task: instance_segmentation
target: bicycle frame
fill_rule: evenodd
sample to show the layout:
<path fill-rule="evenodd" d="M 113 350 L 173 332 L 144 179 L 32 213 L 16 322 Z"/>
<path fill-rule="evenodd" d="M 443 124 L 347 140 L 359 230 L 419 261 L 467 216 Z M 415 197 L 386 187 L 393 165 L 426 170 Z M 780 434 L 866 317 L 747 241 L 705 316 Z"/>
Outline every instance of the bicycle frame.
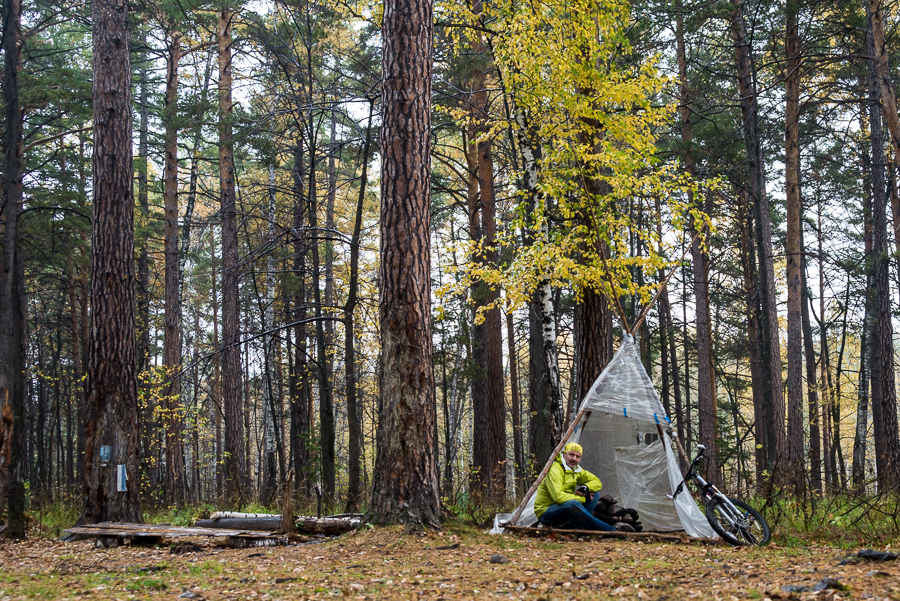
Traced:
<path fill-rule="evenodd" d="M 698 445 L 699 452 L 684 475 L 682 482 L 678 486 L 674 494 L 669 496 L 674 500 L 682 492 L 684 484 L 690 479 L 694 481 L 703 498 L 706 502 L 717 497 L 732 514 L 726 516 L 734 525 L 738 520 L 742 520 L 743 516 L 743 512 L 733 504 L 728 496 L 723 493 L 713 484 L 705 480 L 699 473 L 696 468 L 702 460 L 706 447 L 702 445 Z"/>

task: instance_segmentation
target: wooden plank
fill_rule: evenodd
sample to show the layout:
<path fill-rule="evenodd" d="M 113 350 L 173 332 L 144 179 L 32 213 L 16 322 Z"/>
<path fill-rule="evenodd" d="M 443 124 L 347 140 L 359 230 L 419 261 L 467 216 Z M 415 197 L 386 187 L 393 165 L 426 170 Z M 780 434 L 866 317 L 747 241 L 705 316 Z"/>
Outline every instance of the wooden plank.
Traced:
<path fill-rule="evenodd" d="M 146 537 L 178 538 L 189 537 L 230 537 L 253 538 L 274 538 L 280 536 L 278 532 L 271 531 L 265 532 L 243 530 L 208 528 L 178 527 L 163 525 L 137 524 L 123 523 L 100 523 L 100 524 L 77 526 L 66 529 L 62 532 L 69 534 L 96 537 L 121 537 L 125 538 Z"/>
<path fill-rule="evenodd" d="M 551 534 L 569 536 L 588 536 L 598 538 L 612 538 L 638 540 L 652 542 L 666 542 L 722 546 L 726 544 L 721 538 L 693 538 L 685 533 L 672 533 L 642 532 L 638 533 L 566 529 L 559 529 L 544 527 L 540 528 L 534 527 L 508 525 L 503 528 L 512 532 L 526 534 L 532 536 L 546 536 Z"/>

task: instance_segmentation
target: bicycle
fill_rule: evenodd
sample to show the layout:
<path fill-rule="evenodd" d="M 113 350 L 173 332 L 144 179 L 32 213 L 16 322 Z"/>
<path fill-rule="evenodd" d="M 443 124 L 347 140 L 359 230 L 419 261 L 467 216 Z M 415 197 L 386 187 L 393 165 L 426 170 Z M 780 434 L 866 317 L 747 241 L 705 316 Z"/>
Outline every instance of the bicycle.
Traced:
<path fill-rule="evenodd" d="M 741 500 L 729 498 L 701 476 L 696 469 L 702 460 L 706 447 L 702 445 L 697 445 L 699 451 L 673 495 L 668 496 L 674 500 L 681 493 L 688 480 L 693 480 L 706 503 L 706 517 L 713 530 L 726 541 L 734 546 L 757 545 L 762 546 L 768 544 L 771 538 L 771 529 L 765 520 L 757 510 Z"/>

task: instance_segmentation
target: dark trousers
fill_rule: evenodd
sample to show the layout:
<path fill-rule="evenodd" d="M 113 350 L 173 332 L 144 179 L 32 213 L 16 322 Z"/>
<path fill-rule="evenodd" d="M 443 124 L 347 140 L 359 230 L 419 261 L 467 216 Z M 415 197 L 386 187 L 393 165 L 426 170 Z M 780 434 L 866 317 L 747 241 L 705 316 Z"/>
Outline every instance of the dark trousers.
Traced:
<path fill-rule="evenodd" d="M 614 527 L 594 517 L 592 513 L 600 497 L 599 492 L 594 492 L 590 501 L 571 500 L 560 504 L 551 505 L 540 517 L 538 522 L 551 527 L 587 530 L 615 531 Z"/>

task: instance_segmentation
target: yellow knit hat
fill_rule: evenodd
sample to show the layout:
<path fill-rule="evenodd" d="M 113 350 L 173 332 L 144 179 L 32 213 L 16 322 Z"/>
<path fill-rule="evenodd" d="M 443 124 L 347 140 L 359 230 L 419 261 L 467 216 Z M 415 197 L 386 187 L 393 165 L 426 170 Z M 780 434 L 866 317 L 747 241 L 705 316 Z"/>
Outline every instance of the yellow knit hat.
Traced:
<path fill-rule="evenodd" d="M 567 444 L 564 448 L 564 452 L 569 452 L 574 451 L 579 453 L 583 453 L 583 449 L 580 444 L 572 442 Z"/>

